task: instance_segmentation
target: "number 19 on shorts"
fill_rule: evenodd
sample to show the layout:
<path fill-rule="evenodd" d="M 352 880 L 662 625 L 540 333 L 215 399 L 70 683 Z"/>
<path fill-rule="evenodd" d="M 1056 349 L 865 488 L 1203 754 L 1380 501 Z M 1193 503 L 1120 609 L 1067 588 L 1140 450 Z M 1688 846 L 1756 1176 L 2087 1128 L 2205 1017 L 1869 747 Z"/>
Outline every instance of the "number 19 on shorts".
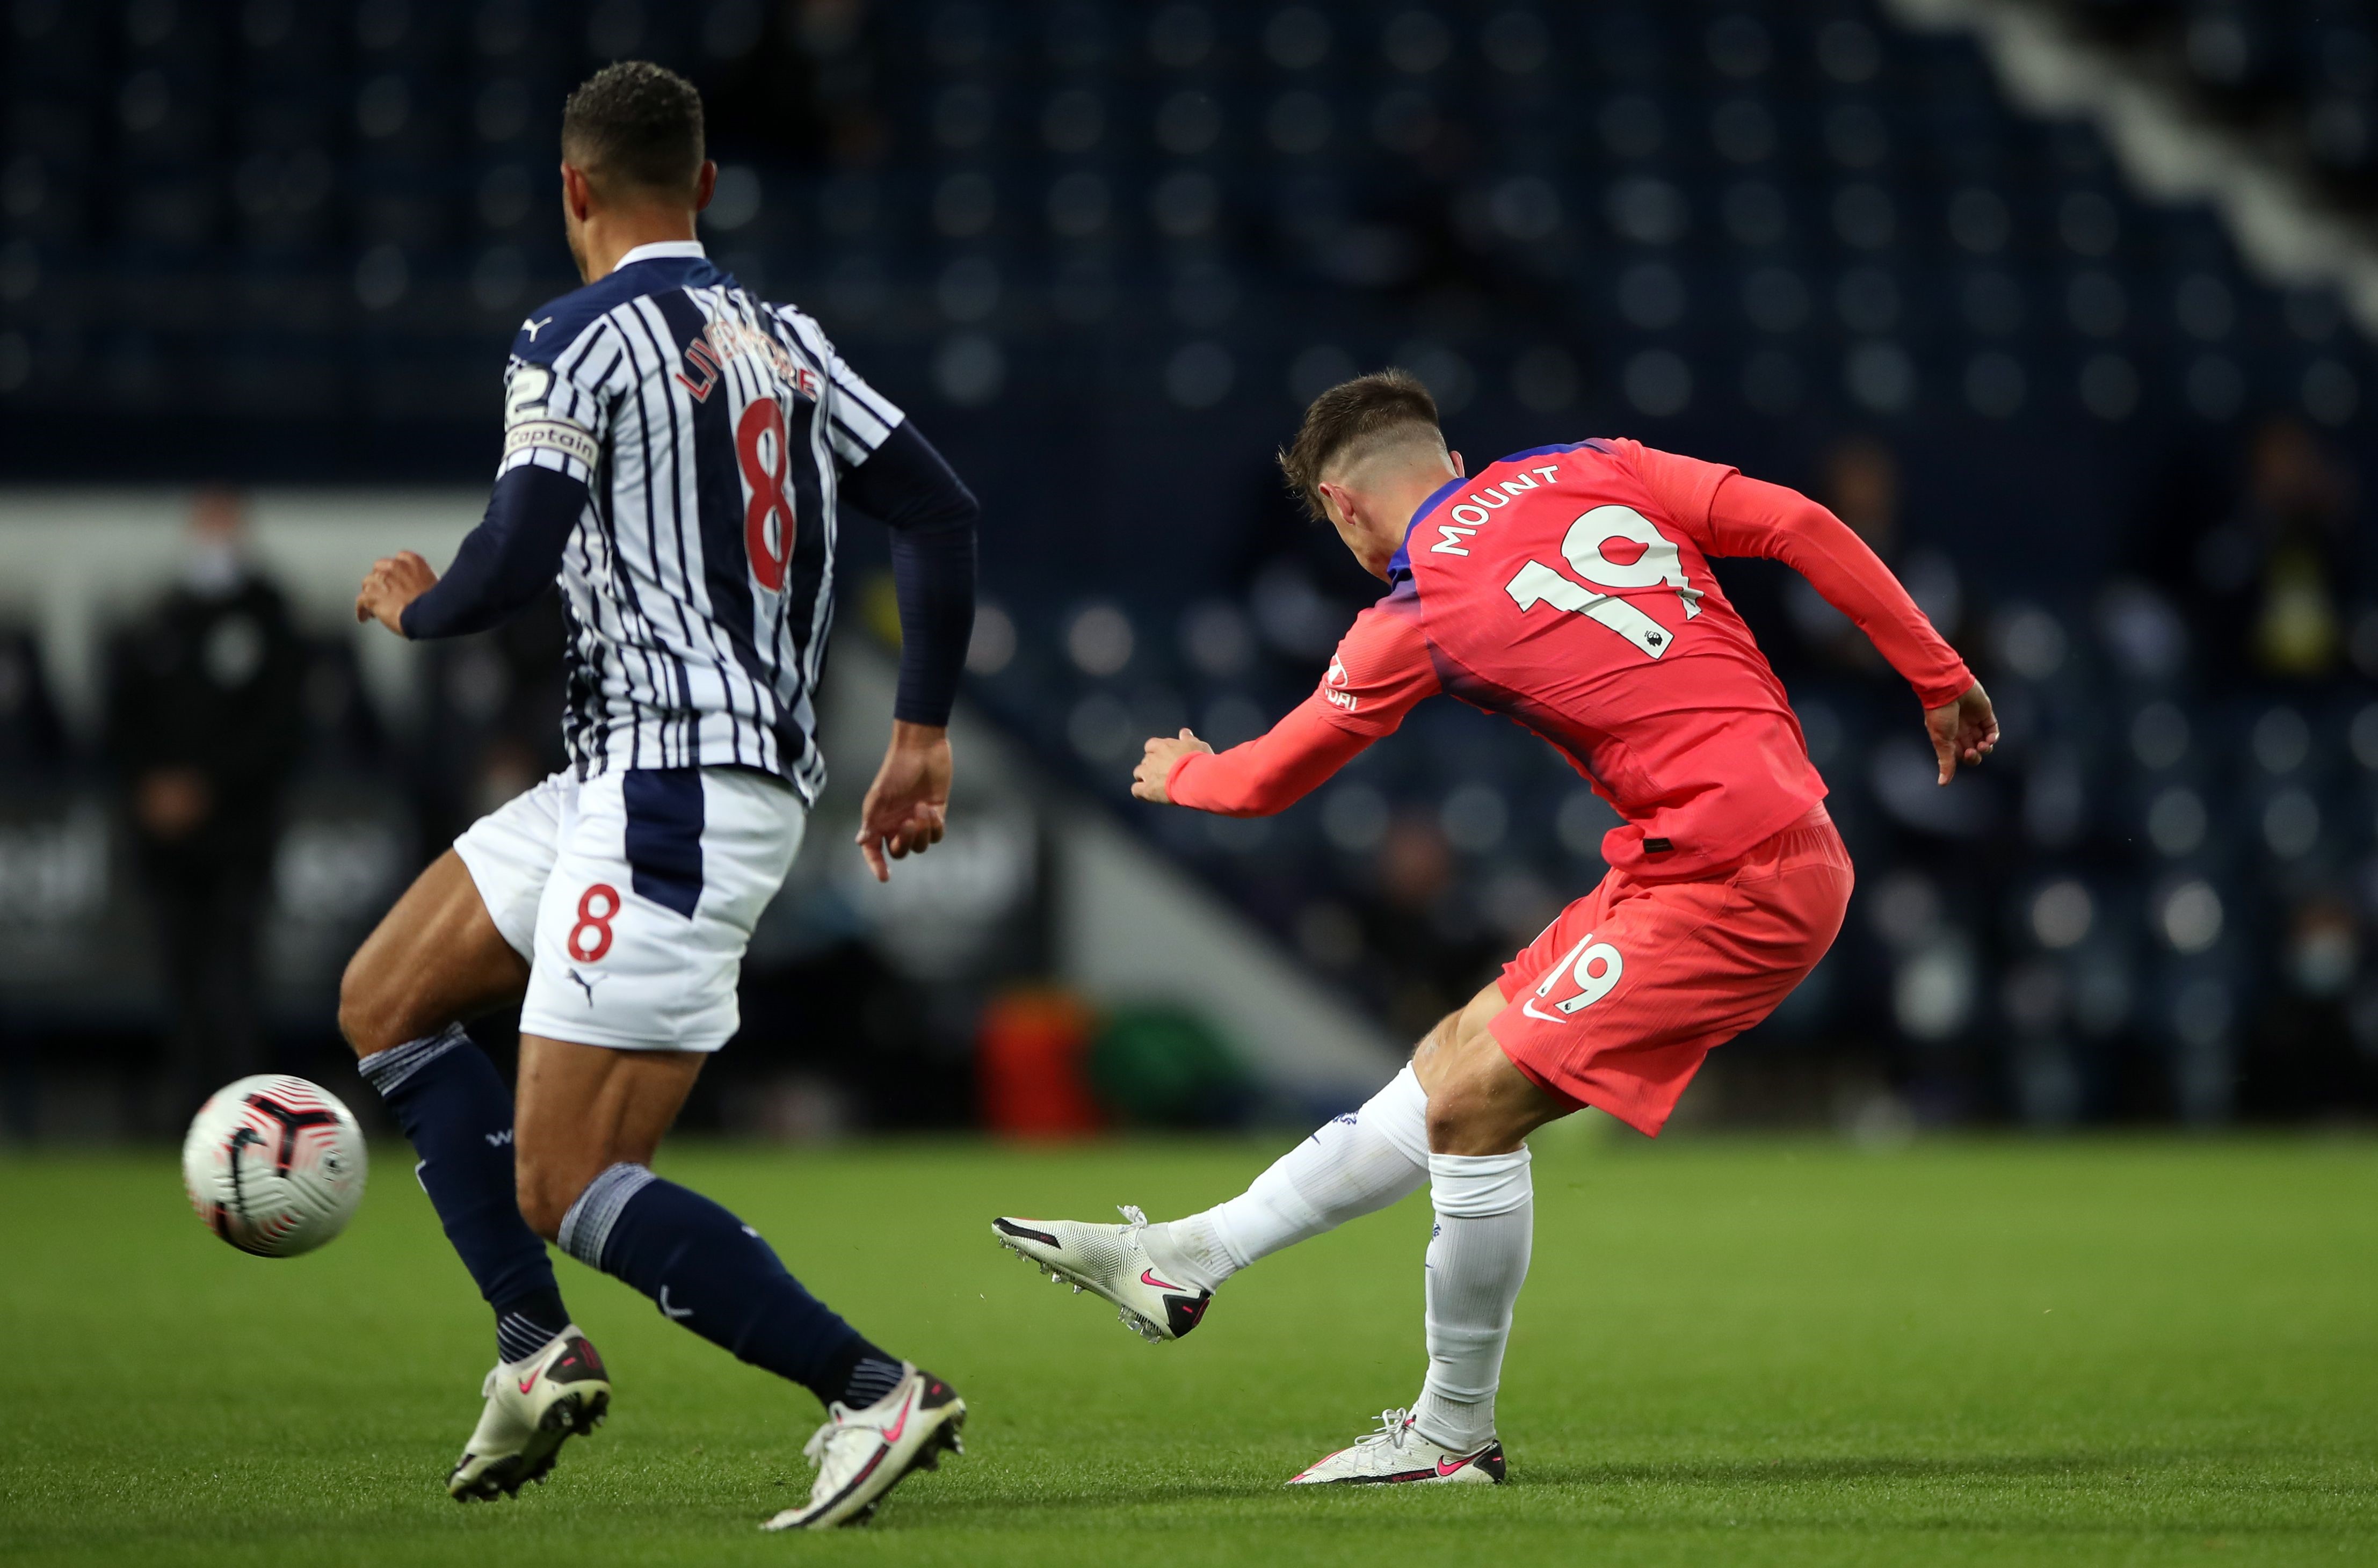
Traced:
<path fill-rule="evenodd" d="M 1617 950 L 1608 942 L 1596 941 L 1591 932 L 1549 969 L 1522 1009 L 1528 1016 L 1550 1023 L 1564 1022 L 1610 993 L 1620 980 L 1625 964 Z M 1573 979 L 1578 987 L 1576 994 L 1555 1003 L 1552 1014 L 1538 1010 L 1536 1000 L 1547 999 L 1565 978 Z"/>

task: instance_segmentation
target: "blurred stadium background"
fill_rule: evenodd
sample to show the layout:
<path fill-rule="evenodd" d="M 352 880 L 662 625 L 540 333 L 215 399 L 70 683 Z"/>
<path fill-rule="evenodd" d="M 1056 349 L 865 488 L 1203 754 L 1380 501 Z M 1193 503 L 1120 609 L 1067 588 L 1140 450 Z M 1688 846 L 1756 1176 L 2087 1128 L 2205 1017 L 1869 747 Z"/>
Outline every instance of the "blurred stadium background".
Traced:
<path fill-rule="evenodd" d="M 344 613 L 362 567 L 404 545 L 444 562 L 493 472 L 504 347 L 529 308 L 573 285 L 554 201 L 560 97 L 607 59 L 653 57 L 703 87 L 722 174 L 704 237 L 743 280 L 817 312 L 850 359 L 917 418 L 985 500 L 984 585 L 952 841 L 876 891 L 845 841 L 883 724 L 889 594 L 872 527 L 847 526 L 831 740 L 837 786 L 746 968 L 744 1035 L 706 1080 L 691 1120 L 789 1138 L 898 1127 L 1225 1126 L 1339 1108 L 1598 872 L 1606 809 L 1522 732 L 1443 702 L 1283 818 L 1244 823 L 1132 807 L 1123 791 L 1141 737 L 1188 724 L 1228 746 L 1297 700 L 1373 585 L 1281 494 L 1267 460 L 1310 393 L 1356 369 L 1401 363 L 1427 379 L 1472 456 L 1606 432 L 1731 462 L 1828 501 L 1891 561 L 1992 688 L 2009 739 L 1983 772 L 1935 792 L 1913 700 L 1842 620 L 1780 569 L 1721 568 L 1793 693 L 1862 880 L 1838 949 L 1775 1019 L 1717 1055 L 1685 1110 L 1700 1122 L 1835 1124 L 1873 1139 L 1943 1125 L 2367 1119 L 2378 1102 L 2378 564 L 2364 465 L 2378 394 L 2378 9 L 2352 0 L 1735 0 L 1562 5 L 640 0 L 8 0 L 0 255 L 0 1125 L 19 1140 L 158 1133 L 177 1126 L 187 1089 L 268 1063 L 348 1083 L 330 1019 L 339 966 L 412 870 L 472 817 L 558 763 L 558 616 L 459 643 L 406 649 Z"/>

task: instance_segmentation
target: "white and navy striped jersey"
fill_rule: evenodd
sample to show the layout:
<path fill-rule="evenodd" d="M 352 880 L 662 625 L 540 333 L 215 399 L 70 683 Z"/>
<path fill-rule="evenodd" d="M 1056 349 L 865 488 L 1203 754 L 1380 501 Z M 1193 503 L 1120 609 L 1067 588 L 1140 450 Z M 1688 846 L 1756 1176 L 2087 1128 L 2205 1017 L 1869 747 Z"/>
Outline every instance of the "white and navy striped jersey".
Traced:
<path fill-rule="evenodd" d="M 813 701 L 832 615 L 837 483 L 889 437 L 905 416 L 847 366 L 811 317 L 752 296 L 688 241 L 637 246 L 605 278 L 539 308 L 521 328 L 510 357 L 498 505 L 515 489 L 523 507 L 573 503 L 578 514 L 562 551 L 559 581 L 569 623 L 566 741 L 581 778 L 619 770 L 743 764 L 781 775 L 812 804 L 825 775 L 814 738 Z"/>

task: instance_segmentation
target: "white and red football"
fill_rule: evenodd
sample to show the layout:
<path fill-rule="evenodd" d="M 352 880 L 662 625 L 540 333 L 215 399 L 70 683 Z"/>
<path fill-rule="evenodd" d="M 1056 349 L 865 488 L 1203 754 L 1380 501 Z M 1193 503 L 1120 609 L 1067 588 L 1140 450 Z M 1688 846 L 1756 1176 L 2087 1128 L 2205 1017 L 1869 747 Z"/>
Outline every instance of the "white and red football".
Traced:
<path fill-rule="evenodd" d="M 184 1144 L 183 1166 L 186 1193 L 201 1220 L 225 1242 L 254 1256 L 288 1257 L 312 1251 L 338 1236 L 359 1206 L 366 1178 L 366 1151 L 358 1125 L 348 1108 L 326 1089 L 296 1076 L 267 1074 L 242 1078 L 213 1094 L 196 1114 Z"/>

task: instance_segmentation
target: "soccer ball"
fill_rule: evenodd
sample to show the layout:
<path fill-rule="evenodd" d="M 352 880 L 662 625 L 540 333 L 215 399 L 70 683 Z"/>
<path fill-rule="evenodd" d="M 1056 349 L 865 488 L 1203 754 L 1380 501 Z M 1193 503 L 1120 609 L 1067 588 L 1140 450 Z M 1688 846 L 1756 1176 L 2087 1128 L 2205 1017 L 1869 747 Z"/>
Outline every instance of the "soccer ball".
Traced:
<path fill-rule="evenodd" d="M 295 1076 L 267 1074 L 242 1078 L 213 1094 L 194 1117 L 182 1152 L 186 1190 L 198 1216 L 229 1245 L 258 1256 L 284 1257 L 304 1253 L 329 1242 L 343 1229 L 360 1203 L 366 1178 L 366 1151 L 358 1125 L 346 1107 L 324 1088 Z"/>

